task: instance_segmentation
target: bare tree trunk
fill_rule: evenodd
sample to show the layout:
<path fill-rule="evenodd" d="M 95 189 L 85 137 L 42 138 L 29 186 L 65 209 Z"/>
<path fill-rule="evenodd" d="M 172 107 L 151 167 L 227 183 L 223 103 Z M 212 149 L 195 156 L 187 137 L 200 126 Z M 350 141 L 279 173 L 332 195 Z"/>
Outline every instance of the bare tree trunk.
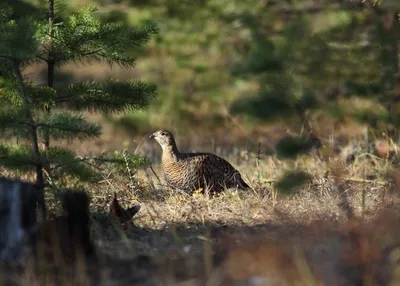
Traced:
<path fill-rule="evenodd" d="M 49 32 L 50 38 L 48 50 L 48 58 L 47 62 L 48 70 L 48 76 L 47 83 L 48 87 L 53 88 L 54 84 L 54 74 L 55 62 L 52 49 L 53 26 L 54 18 L 54 0 L 49 0 L 48 12 L 49 14 Z M 45 148 L 49 148 L 50 144 L 50 138 L 49 131 L 47 130 L 44 135 L 44 144 Z M 51 112 L 51 107 L 49 106 L 50 107 L 46 107 L 46 111 L 49 115 Z"/>
<path fill-rule="evenodd" d="M 28 98 L 26 94 L 25 87 L 24 85 L 19 62 L 15 60 L 14 63 L 14 67 L 18 82 L 21 97 L 23 101 L 24 111 L 25 109 L 25 115 L 30 124 L 31 130 L 31 141 L 33 153 L 35 157 L 36 173 L 36 185 L 38 189 L 39 194 L 38 195 L 38 201 L 40 209 L 41 209 L 42 219 L 46 218 L 47 213 L 44 200 L 44 188 L 43 165 L 41 159 L 39 147 L 38 142 L 37 129 L 31 113 L 30 104 Z"/>

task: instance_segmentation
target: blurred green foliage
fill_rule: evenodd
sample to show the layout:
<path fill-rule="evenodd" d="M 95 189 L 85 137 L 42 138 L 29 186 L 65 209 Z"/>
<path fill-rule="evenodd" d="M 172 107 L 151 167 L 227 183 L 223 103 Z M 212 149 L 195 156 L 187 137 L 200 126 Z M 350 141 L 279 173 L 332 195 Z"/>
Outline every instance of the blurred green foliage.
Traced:
<path fill-rule="evenodd" d="M 276 150 L 277 156 L 280 159 L 285 159 L 292 158 L 307 152 L 311 150 L 312 147 L 317 146 L 318 146 L 317 142 L 314 141 L 310 138 L 306 138 L 301 136 L 286 136 L 279 140 L 279 141 L 276 146 Z"/>
<path fill-rule="evenodd" d="M 348 115 L 375 128 L 378 121 L 397 125 L 397 116 L 378 115 L 373 118 L 361 116 L 354 110 L 340 110 L 338 101 L 344 101 L 349 105 L 353 104 L 355 97 L 379 97 L 379 104 L 386 107 L 390 104 L 395 88 L 395 76 L 398 71 L 398 50 L 396 42 L 399 23 L 396 12 L 400 5 L 390 1 L 346 1 L 342 2 L 302 0 L 298 1 L 210 0 L 194 1 L 132 0 L 104 1 L 84 1 L 99 3 L 103 21 L 118 21 L 135 26 L 150 20 L 157 22 L 162 32 L 150 44 L 150 49 L 130 51 L 134 55 L 141 54 L 140 71 L 144 77 L 158 83 L 161 96 L 150 105 L 149 112 L 132 114 L 121 120 L 121 124 L 145 130 L 149 126 L 175 126 L 185 130 L 193 124 L 214 125 L 223 124 L 227 111 L 234 115 L 244 115 L 247 119 L 275 120 L 280 118 L 303 122 L 303 114 L 312 111 L 327 111 L 334 119 L 338 114 L 342 118 Z M 81 5 L 79 1 L 72 1 L 69 8 L 74 9 Z"/>
<path fill-rule="evenodd" d="M 299 188 L 311 180 L 311 175 L 304 171 L 300 170 L 296 170 L 292 171 L 288 171 L 285 173 L 283 175 L 274 185 L 280 192 L 281 193 L 286 195 L 295 193 Z"/>

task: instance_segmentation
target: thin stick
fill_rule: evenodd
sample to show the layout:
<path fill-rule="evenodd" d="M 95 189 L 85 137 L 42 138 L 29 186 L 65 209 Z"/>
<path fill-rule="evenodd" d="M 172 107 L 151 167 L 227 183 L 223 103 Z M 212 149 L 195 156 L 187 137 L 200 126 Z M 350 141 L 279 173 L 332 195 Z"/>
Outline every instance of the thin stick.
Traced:
<path fill-rule="evenodd" d="M 389 183 L 389 182 L 374 180 L 365 179 L 357 178 L 342 178 L 346 181 L 354 182 L 367 183 L 374 183 L 380 185 L 388 185 Z"/>
<path fill-rule="evenodd" d="M 160 179 L 154 170 L 152 166 L 152 165 L 151 163 L 149 167 L 157 179 L 160 184 L 161 184 L 161 180 Z"/>
<path fill-rule="evenodd" d="M 368 183 L 374 183 L 379 185 L 383 185 L 384 186 L 389 184 L 389 182 L 385 181 L 376 180 L 364 179 L 358 178 L 354 178 L 348 177 L 350 178 L 343 178 L 343 180 L 350 182 Z M 277 179 L 262 179 L 260 180 L 264 183 L 273 183 L 277 181 Z"/>

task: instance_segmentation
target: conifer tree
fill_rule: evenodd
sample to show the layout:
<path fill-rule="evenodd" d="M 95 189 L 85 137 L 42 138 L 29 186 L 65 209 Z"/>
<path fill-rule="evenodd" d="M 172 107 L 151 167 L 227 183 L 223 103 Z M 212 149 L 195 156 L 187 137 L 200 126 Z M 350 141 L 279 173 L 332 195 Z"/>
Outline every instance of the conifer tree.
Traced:
<path fill-rule="evenodd" d="M 46 187 L 44 172 L 54 180 L 70 177 L 88 181 L 96 181 L 100 175 L 83 160 L 76 157 L 73 151 L 54 146 L 53 142 L 66 139 L 89 139 L 100 135 L 101 129 L 99 125 L 88 122 L 82 115 L 83 111 L 111 113 L 143 108 L 147 106 L 150 99 L 156 95 L 156 86 L 137 80 L 119 81 L 121 80 L 89 81 L 75 82 L 66 87 L 55 86 L 55 71 L 59 66 L 69 63 L 89 63 L 93 61 L 103 62 L 110 65 L 117 64 L 130 69 L 135 65 L 135 58 L 126 54 L 127 50 L 140 47 L 150 40 L 158 31 L 157 25 L 150 22 L 137 29 L 128 28 L 119 23 L 101 23 L 97 15 L 97 8 L 93 5 L 88 5 L 74 13 L 66 13 L 62 11 L 62 3 L 49 0 L 40 2 L 37 6 L 37 12 L 29 16 L 16 18 L 11 9 L 3 4 L 0 10 L 0 87 L 0 135 L 4 138 L 16 138 L 16 144 L 0 143 L 0 165 L 9 169 L 36 173 L 36 184 L 39 189 Z M 24 69 L 30 65 L 38 62 L 44 63 L 47 67 L 47 79 L 45 85 L 39 85 L 27 80 L 24 76 Z M 126 163 L 122 158 L 102 158 L 96 163 Z M 130 157 L 133 161 L 137 158 Z"/>

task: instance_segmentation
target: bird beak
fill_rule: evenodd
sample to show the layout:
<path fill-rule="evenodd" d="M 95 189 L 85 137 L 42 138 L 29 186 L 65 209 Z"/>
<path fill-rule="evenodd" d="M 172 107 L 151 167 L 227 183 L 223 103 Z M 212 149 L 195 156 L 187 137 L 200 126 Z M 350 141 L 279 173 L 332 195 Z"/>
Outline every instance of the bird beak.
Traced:
<path fill-rule="evenodd" d="M 154 136 L 156 135 L 152 134 L 147 138 L 151 139 L 156 137 Z"/>

